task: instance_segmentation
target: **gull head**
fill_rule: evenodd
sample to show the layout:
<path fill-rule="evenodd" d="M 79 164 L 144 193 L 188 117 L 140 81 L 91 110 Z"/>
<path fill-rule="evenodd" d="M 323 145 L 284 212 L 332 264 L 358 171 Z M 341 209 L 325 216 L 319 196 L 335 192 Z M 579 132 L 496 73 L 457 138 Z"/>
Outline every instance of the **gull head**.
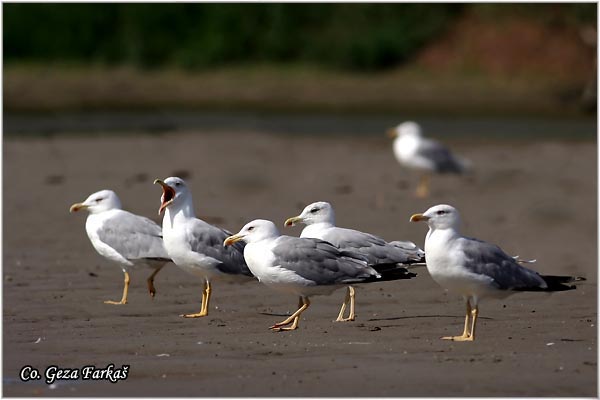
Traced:
<path fill-rule="evenodd" d="M 422 135 L 421 129 L 420 125 L 415 122 L 411 121 L 406 121 L 393 128 L 388 131 L 388 135 L 393 138 L 410 137 L 421 137 Z"/>
<path fill-rule="evenodd" d="M 223 245 L 227 246 L 239 241 L 243 241 L 247 243 L 258 242 L 265 239 L 280 237 L 280 234 L 274 223 L 268 220 L 257 219 L 248 223 L 236 234 L 228 237 L 224 240 Z"/>
<path fill-rule="evenodd" d="M 430 208 L 422 214 L 415 214 L 411 216 L 410 221 L 413 222 L 426 221 L 430 228 L 435 229 L 446 229 L 450 228 L 457 229 L 460 224 L 460 216 L 457 210 L 453 206 L 443 204 L 441 205 L 437 205 Z"/>
<path fill-rule="evenodd" d="M 159 184 L 162 188 L 163 192 L 161 198 L 161 205 L 158 212 L 159 215 L 168 207 L 180 205 L 191 196 L 191 195 L 185 181 L 178 177 L 169 177 L 163 181 L 159 179 L 154 180 L 154 184 Z"/>
<path fill-rule="evenodd" d="M 70 212 L 76 212 L 85 209 L 91 214 L 95 214 L 114 209 L 121 209 L 121 203 L 115 192 L 111 190 L 101 190 L 90 195 L 84 202 L 73 204 L 70 208 Z"/>
<path fill-rule="evenodd" d="M 333 208 L 330 203 L 321 201 L 306 206 L 300 215 L 289 218 L 285 221 L 284 226 L 293 226 L 297 223 L 304 223 L 305 225 L 309 225 L 324 222 L 334 224 L 335 220 L 335 216 Z"/>

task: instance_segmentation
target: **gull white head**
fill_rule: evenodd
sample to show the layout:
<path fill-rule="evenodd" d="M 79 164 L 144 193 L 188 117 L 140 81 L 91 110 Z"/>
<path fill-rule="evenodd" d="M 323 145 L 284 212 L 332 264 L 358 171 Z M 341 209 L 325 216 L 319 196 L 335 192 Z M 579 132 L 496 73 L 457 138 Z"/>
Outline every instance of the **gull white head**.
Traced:
<path fill-rule="evenodd" d="M 326 223 L 335 224 L 335 214 L 333 208 L 330 203 L 321 201 L 306 206 L 300 215 L 287 219 L 284 224 L 286 226 L 293 226 L 297 223 L 303 223 L 307 225 L 326 222 Z"/>
<path fill-rule="evenodd" d="M 441 204 L 442 205 L 437 205 L 430 208 L 425 212 L 421 214 L 413 214 L 410 219 L 411 222 L 426 221 L 431 229 L 453 229 L 458 230 L 460 223 L 460 216 L 457 209 L 449 205 Z"/>
<path fill-rule="evenodd" d="M 161 205 L 158 211 L 159 215 L 167 208 L 171 208 L 175 210 L 179 210 L 185 206 L 191 204 L 192 200 L 191 192 L 189 190 L 185 181 L 178 177 L 169 177 L 163 181 L 159 179 L 154 180 L 154 184 L 160 184 L 163 190 L 161 198 Z"/>
<path fill-rule="evenodd" d="M 224 242 L 224 246 L 230 245 L 236 242 L 241 241 L 248 243 L 258 242 L 265 239 L 274 238 L 280 236 L 278 229 L 272 221 L 260 219 L 256 219 L 246 224 L 237 234 L 227 237 Z"/>
<path fill-rule="evenodd" d="M 411 121 L 407 121 L 400 124 L 394 128 L 389 131 L 389 135 L 392 137 L 399 137 L 397 138 L 406 137 L 421 137 L 422 133 L 420 125 L 415 122 Z"/>
<path fill-rule="evenodd" d="M 91 214 L 95 214 L 115 209 L 121 209 L 121 203 L 115 192 L 111 190 L 101 190 L 90 195 L 84 202 L 73 204 L 70 208 L 70 212 L 76 212 L 83 209 L 87 210 Z"/>

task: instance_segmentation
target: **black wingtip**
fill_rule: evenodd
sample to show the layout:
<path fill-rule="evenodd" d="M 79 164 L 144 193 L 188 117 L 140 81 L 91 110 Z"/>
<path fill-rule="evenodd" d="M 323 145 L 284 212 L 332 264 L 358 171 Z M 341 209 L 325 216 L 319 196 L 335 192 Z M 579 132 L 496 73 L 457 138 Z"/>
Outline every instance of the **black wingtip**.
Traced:
<path fill-rule="evenodd" d="M 546 287 L 544 288 L 538 286 L 530 287 L 522 287 L 511 289 L 517 291 L 547 292 L 552 292 L 574 290 L 578 288 L 574 285 L 567 285 L 570 283 L 584 281 L 587 279 L 583 277 L 564 276 L 544 275 L 539 275 L 546 282 Z"/>
<path fill-rule="evenodd" d="M 417 274 L 413 272 L 409 272 L 406 268 L 400 267 L 394 269 L 390 269 L 380 270 L 376 267 L 374 267 L 379 273 L 381 277 L 375 280 L 378 281 L 388 281 L 406 279 L 411 279 L 417 276 Z"/>
<path fill-rule="evenodd" d="M 541 275 L 542 279 L 546 282 L 548 288 L 544 291 L 558 291 L 573 290 L 577 288 L 573 285 L 567 285 L 567 283 L 570 283 L 583 281 L 587 280 L 583 277 L 563 276 Z"/>

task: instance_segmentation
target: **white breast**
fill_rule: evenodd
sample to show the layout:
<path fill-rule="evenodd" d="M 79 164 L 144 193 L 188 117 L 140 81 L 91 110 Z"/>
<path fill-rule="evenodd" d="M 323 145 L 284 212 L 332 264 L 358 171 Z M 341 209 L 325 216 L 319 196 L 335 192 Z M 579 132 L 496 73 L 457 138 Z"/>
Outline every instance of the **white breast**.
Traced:
<path fill-rule="evenodd" d="M 223 274 L 215 268 L 221 262 L 216 259 L 192 250 L 191 243 L 191 232 L 188 230 L 192 227 L 186 221 L 179 221 L 174 225 L 163 223 L 163 240 L 165 248 L 169 256 L 177 266 L 189 273 L 200 277 L 204 279 L 209 279 Z"/>
<path fill-rule="evenodd" d="M 470 272 L 466 267 L 466 260 L 456 240 L 459 236 L 447 230 L 437 230 L 432 233 L 428 233 L 425 243 L 426 263 L 428 271 L 434 281 L 444 288 L 451 292 L 466 296 L 476 296 L 480 298 L 484 295 L 496 291 L 492 285 L 492 279 L 484 275 L 477 274 Z"/>
<path fill-rule="evenodd" d="M 410 168 L 418 169 L 433 170 L 435 166 L 432 161 L 419 155 L 418 152 L 421 138 L 410 136 L 403 136 L 396 139 L 393 144 L 394 153 L 397 160 L 402 164 Z"/>

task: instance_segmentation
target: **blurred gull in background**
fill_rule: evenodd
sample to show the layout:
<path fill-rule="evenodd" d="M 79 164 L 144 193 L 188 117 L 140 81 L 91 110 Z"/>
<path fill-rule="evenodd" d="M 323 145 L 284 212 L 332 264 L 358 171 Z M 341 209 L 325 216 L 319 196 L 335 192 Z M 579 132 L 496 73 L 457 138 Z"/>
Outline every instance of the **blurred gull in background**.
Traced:
<path fill-rule="evenodd" d="M 399 163 L 406 167 L 418 170 L 422 172 L 420 179 L 419 185 L 416 190 L 416 196 L 420 198 L 428 197 L 429 192 L 429 181 L 431 173 L 453 173 L 460 174 L 466 171 L 470 166 L 470 161 L 453 155 L 448 148 L 436 141 L 422 136 L 421 127 L 415 122 L 411 121 L 407 121 L 388 131 L 389 135 L 394 138 L 393 145 L 394 154 Z"/>

